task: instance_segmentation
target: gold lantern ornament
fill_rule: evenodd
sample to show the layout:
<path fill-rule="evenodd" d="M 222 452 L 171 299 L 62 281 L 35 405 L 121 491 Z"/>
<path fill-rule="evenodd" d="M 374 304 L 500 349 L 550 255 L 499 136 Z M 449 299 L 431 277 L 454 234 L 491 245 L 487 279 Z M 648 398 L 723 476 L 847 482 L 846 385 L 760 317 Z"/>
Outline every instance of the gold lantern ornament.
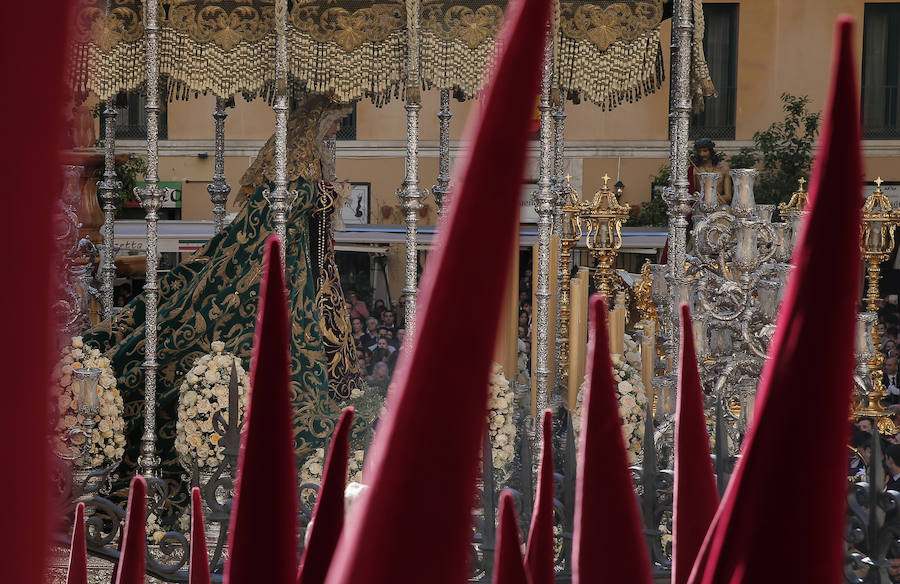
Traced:
<path fill-rule="evenodd" d="M 597 269 L 594 275 L 596 288 L 600 294 L 604 295 L 612 308 L 615 277 L 614 265 L 615 259 L 622 244 L 621 226 L 629 215 L 629 208 L 619 203 L 616 193 L 610 190 L 608 183 L 611 177 L 603 175 L 604 184 L 602 188 L 596 192 L 592 200 L 583 202 L 579 205 L 582 227 L 586 235 L 586 244 L 596 261 Z"/>

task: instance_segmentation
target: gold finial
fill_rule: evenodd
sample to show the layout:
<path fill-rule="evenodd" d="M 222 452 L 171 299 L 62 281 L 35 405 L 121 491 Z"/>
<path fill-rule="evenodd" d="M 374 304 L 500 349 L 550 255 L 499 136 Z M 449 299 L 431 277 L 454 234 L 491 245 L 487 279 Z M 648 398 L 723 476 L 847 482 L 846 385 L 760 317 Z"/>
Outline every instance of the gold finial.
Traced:
<path fill-rule="evenodd" d="M 567 173 L 565 176 L 566 183 L 569 184 L 572 178 L 572 175 Z"/>
<path fill-rule="evenodd" d="M 804 190 L 804 186 L 806 183 L 807 182 L 805 178 L 801 177 L 798 179 L 799 187 L 799 191 L 803 191 Z"/>
<path fill-rule="evenodd" d="M 604 182 L 604 188 L 608 188 L 608 183 L 611 178 L 608 174 L 604 174 L 604 175 L 602 178 Z"/>
<path fill-rule="evenodd" d="M 874 180 L 878 191 L 880 191 L 882 183 L 884 182 L 880 176 Z"/>

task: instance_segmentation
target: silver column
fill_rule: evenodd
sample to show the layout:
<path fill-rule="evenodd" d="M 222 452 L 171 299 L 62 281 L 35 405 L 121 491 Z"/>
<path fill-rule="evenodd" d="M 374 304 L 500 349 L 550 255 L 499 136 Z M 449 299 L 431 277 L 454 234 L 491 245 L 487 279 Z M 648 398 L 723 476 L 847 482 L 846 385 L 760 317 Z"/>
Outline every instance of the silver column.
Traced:
<path fill-rule="evenodd" d="M 437 177 L 437 183 L 432 189 L 439 216 L 443 215 L 445 206 L 449 203 L 450 163 L 450 120 L 452 116 L 450 109 L 450 89 L 441 89 L 440 94 L 440 108 L 437 116 L 439 120 L 439 171 Z"/>
<path fill-rule="evenodd" d="M 265 190 L 263 194 L 268 202 L 273 218 L 274 232 L 283 240 L 282 253 L 282 262 L 284 262 L 287 243 L 286 238 L 287 214 L 297 195 L 296 191 L 287 192 L 288 181 L 286 177 L 287 137 L 287 114 L 288 110 L 287 87 L 287 41 L 286 36 L 287 0 L 275 0 L 275 16 L 277 37 L 276 42 L 276 95 L 273 108 L 275 112 L 275 168 L 274 191 Z"/>
<path fill-rule="evenodd" d="M 224 162 L 225 135 L 226 99 L 216 97 L 216 107 L 213 117 L 215 121 L 215 154 L 213 182 L 206 186 L 213 206 L 214 231 L 217 235 L 224 227 L 227 198 L 231 190 L 231 186 L 226 181 Z"/>
<path fill-rule="evenodd" d="M 406 299 L 405 317 L 406 335 L 413 338 L 415 331 L 418 257 L 417 242 L 417 218 L 426 194 L 418 187 L 418 154 L 420 97 L 418 28 L 419 30 L 419 0 L 409 0 L 407 4 L 408 40 L 408 65 L 405 109 L 407 113 L 406 175 L 402 187 L 398 192 L 405 215 L 406 233 L 406 254 L 404 295 Z"/>
<path fill-rule="evenodd" d="M 147 233 L 146 250 L 146 281 L 144 288 L 146 306 L 145 325 L 145 349 L 143 366 L 145 373 L 144 425 L 138 462 L 142 474 L 149 477 L 157 477 L 160 460 L 157 454 L 155 426 L 156 384 L 158 367 L 157 356 L 158 266 L 158 212 L 161 202 L 158 172 L 159 63 L 158 16 L 158 2 L 146 2 L 146 32 L 147 92 L 146 104 L 147 126 L 147 169 L 145 177 L 146 187 L 141 190 L 135 189 L 145 211 Z"/>
<path fill-rule="evenodd" d="M 694 197 L 689 190 L 688 173 L 688 138 L 691 109 L 690 84 L 691 50 L 693 23 L 692 0 L 675 0 L 672 27 L 673 49 L 676 59 L 672 68 L 672 86 L 670 144 L 671 186 L 666 198 L 669 221 L 668 276 L 670 280 L 670 311 L 667 317 L 667 350 L 673 363 L 677 361 L 678 349 L 678 313 L 679 300 L 676 295 L 685 276 L 685 260 L 688 217 Z"/>
<path fill-rule="evenodd" d="M 558 258 L 562 258 L 562 227 L 563 217 L 562 208 L 565 203 L 568 187 L 565 175 L 564 165 L 565 145 L 565 121 L 567 116 L 565 112 L 565 95 L 561 89 L 558 101 L 554 106 L 552 112 L 554 135 L 553 139 L 554 165 L 552 180 L 555 197 L 553 212 L 554 221 L 553 232 L 558 238 Z M 565 340 L 562 335 L 561 311 L 559 307 L 556 314 L 555 359 L 557 372 L 556 379 L 557 390 L 553 397 L 561 396 L 563 390 L 567 389 L 568 372 L 562 368 L 563 361 L 561 352 Z M 558 260 L 557 289 L 557 298 L 561 297 L 560 290 L 569 267 Z"/>
<path fill-rule="evenodd" d="M 116 205 L 122 185 L 117 179 L 115 167 L 115 136 L 117 112 L 114 99 L 110 98 L 106 101 L 104 110 L 102 114 L 105 126 L 104 140 L 105 162 L 103 177 L 98 183 L 98 190 L 103 203 L 104 219 L 104 242 L 100 263 L 101 281 L 101 302 L 102 318 L 107 319 L 112 319 L 114 299 L 113 295 L 116 270 L 115 265 L 115 219 Z"/>
<path fill-rule="evenodd" d="M 548 26 L 543 63 L 539 109 L 541 114 L 540 137 L 540 168 L 538 184 L 539 190 L 534 193 L 534 205 L 538 215 L 538 225 L 539 239 L 538 246 L 537 287 L 535 291 L 536 303 L 536 329 L 537 352 L 534 370 L 536 381 L 536 406 L 538 414 L 548 406 L 548 356 L 550 332 L 549 311 L 550 242 L 555 196 L 552 187 L 551 175 L 554 156 L 552 140 L 550 93 L 552 81 L 553 63 L 553 42 L 552 29 Z M 536 429 L 535 436 L 540 435 L 540 429 Z"/>

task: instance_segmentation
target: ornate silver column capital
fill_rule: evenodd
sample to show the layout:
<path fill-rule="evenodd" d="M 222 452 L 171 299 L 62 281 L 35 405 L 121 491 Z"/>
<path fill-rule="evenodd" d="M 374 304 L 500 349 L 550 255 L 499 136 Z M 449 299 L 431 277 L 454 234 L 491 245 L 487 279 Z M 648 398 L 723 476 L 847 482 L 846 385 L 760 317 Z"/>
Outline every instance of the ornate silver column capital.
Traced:
<path fill-rule="evenodd" d="M 231 186 L 226 181 L 224 162 L 225 134 L 225 120 L 227 116 L 225 99 L 217 97 L 215 111 L 213 115 L 215 122 L 215 155 L 213 183 L 206 186 L 213 206 L 214 231 L 217 235 L 223 229 L 226 210 L 227 198 L 231 190 Z"/>
<path fill-rule="evenodd" d="M 287 243 L 286 234 L 287 215 L 297 196 L 297 191 L 287 191 L 288 181 L 286 176 L 287 156 L 287 116 L 288 110 L 287 87 L 287 36 L 287 0 L 275 0 L 276 47 L 276 81 L 275 79 L 276 95 L 273 106 L 275 114 L 275 138 L 274 145 L 275 169 L 274 190 L 266 189 L 263 194 L 269 205 L 272 216 L 274 231 L 282 240 L 282 265 L 285 261 Z"/>

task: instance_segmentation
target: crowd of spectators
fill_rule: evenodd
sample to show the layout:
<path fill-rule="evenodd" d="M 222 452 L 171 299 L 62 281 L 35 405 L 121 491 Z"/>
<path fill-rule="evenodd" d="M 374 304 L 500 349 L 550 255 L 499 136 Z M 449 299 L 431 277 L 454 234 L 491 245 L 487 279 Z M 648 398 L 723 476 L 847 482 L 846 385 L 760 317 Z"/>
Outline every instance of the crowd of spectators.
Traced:
<path fill-rule="evenodd" d="M 526 267 L 522 271 L 519 282 L 519 308 L 517 328 L 517 335 L 521 342 L 519 347 L 523 350 L 526 362 L 526 369 L 530 374 L 531 370 L 532 323 L 532 271 L 530 267 Z"/>
<path fill-rule="evenodd" d="M 405 298 L 401 297 L 395 305 L 388 305 L 381 299 L 375 300 L 371 305 L 360 299 L 356 291 L 350 290 L 347 295 L 346 300 L 351 320 L 351 333 L 356 347 L 359 371 L 365 375 L 370 386 L 378 388 L 383 391 L 387 388 L 395 369 L 397 361 L 402 350 L 405 333 Z"/>
<path fill-rule="evenodd" d="M 882 453 L 880 463 L 884 472 L 883 490 L 900 492 L 900 433 L 875 432 L 877 420 L 870 417 L 861 417 L 851 425 L 850 454 L 848 477 L 851 482 L 870 482 L 869 472 L 876 435 Z M 882 402 L 893 413 L 892 420 L 896 428 L 900 428 L 900 381 L 898 377 L 898 344 L 900 344 L 900 311 L 898 307 L 897 296 L 890 296 L 879 301 L 875 340 L 877 350 L 881 352 L 883 359 L 881 374 L 883 386 L 887 395 Z M 900 549 L 892 544 L 887 551 L 887 573 L 890 583 L 900 583 Z M 858 551 L 868 552 L 868 542 L 864 540 L 853 545 Z"/>

